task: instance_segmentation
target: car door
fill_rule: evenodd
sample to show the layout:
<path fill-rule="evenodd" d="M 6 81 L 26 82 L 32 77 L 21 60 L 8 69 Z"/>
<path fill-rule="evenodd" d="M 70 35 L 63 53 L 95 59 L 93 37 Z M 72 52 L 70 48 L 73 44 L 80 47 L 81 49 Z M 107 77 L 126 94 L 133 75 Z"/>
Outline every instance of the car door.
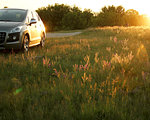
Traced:
<path fill-rule="evenodd" d="M 36 23 L 35 23 L 30 24 L 29 29 L 30 31 L 30 44 L 28 45 L 32 46 L 38 44 L 41 38 L 39 36 L 38 29 L 37 25 L 38 27 L 38 22 L 36 17 L 34 13 L 31 11 L 29 14 L 29 19 L 30 23 L 31 23 L 31 20 L 34 19 L 36 20 Z"/>
<path fill-rule="evenodd" d="M 36 23 L 32 25 L 34 25 L 34 34 L 33 32 L 34 36 L 34 41 L 35 39 L 36 43 L 40 43 L 41 37 L 41 29 L 40 22 L 36 13 L 37 12 L 33 12 L 33 17 L 36 21 Z"/>
<path fill-rule="evenodd" d="M 31 24 L 31 19 L 33 18 L 33 14 L 30 10 L 27 17 L 28 28 L 30 36 L 30 43 L 29 44 L 31 47 L 34 42 L 35 37 L 36 39 L 35 32 L 35 25 L 33 24 Z"/>

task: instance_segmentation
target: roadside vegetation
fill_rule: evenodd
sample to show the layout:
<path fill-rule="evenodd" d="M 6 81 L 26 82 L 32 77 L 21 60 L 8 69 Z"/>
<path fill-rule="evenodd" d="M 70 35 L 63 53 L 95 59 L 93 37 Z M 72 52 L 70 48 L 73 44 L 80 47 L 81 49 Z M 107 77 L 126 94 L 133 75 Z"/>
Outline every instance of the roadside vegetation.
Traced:
<path fill-rule="evenodd" d="M 45 48 L 35 47 L 30 49 L 29 53 L 25 54 L 20 52 L 18 53 L 10 52 L 12 53 L 6 53 L 1 51 L 0 56 L 0 119 L 3 120 L 67 120 L 149 120 L 150 116 L 149 112 L 150 108 L 150 61 L 150 27 L 102 27 L 85 30 L 82 34 L 76 36 L 61 38 L 53 38 L 47 39 Z"/>
<path fill-rule="evenodd" d="M 95 27 L 112 26 L 140 26 L 149 25 L 149 21 L 148 17 L 144 15 L 140 15 L 137 11 L 133 9 L 125 10 L 126 9 L 122 6 L 104 6 L 101 10 L 100 12 L 96 13 L 89 9 L 82 10 L 76 6 L 72 7 L 67 5 L 61 4 L 56 4 L 54 5 L 49 5 L 46 7 L 39 8 L 37 11 L 44 23 L 47 31 L 70 30 L 83 29 L 91 27 Z"/>

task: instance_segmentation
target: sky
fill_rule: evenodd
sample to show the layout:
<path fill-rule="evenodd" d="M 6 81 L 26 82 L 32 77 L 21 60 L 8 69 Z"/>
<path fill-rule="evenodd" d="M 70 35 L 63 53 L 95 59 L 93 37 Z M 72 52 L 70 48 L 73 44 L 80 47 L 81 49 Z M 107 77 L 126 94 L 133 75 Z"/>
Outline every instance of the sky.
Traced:
<path fill-rule="evenodd" d="M 4 8 L 2 7 L 6 6 L 10 8 L 22 8 L 33 9 L 35 10 L 41 7 L 45 7 L 49 5 L 54 5 L 55 3 L 64 4 L 72 6 L 77 6 L 83 10 L 86 8 L 86 9 L 90 9 L 94 12 L 100 12 L 101 8 L 105 6 L 112 5 L 117 6 L 121 5 L 126 9 L 124 10 L 133 9 L 139 11 L 140 14 L 148 14 L 146 15 L 150 16 L 150 9 L 149 0 L 0 0 L 0 8 Z"/>

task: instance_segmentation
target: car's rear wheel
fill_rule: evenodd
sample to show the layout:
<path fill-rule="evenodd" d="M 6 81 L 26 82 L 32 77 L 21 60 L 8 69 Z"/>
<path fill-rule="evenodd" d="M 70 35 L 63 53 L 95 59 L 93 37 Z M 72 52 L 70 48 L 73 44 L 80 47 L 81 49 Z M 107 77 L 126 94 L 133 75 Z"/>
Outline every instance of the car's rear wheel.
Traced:
<path fill-rule="evenodd" d="M 29 50 L 29 39 L 27 35 L 25 35 L 23 41 L 23 47 L 22 47 L 24 52 L 28 52 Z"/>
<path fill-rule="evenodd" d="M 44 33 L 41 37 L 40 46 L 43 47 L 45 46 L 45 38 Z"/>

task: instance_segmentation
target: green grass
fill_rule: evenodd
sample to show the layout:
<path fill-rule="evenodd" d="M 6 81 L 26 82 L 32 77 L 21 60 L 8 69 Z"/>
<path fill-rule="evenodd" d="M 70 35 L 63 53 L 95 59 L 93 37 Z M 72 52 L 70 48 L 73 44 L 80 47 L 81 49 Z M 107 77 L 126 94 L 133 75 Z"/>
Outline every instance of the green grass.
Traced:
<path fill-rule="evenodd" d="M 71 37 L 47 39 L 45 48 L 42 49 L 38 47 L 31 48 L 28 54 L 18 53 L 0 53 L 0 120 L 146 120 L 150 119 L 149 111 L 150 109 L 150 61 L 150 28 L 140 27 L 108 27 L 106 28 L 96 28 L 87 30 L 79 35 Z"/>

